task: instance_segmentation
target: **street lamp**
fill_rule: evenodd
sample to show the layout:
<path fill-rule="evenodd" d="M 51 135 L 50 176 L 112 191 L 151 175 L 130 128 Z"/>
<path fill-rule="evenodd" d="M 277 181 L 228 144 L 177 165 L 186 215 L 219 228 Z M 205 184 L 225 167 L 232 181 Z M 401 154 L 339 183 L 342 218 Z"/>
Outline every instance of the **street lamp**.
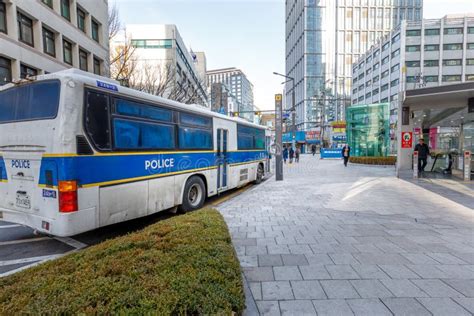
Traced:
<path fill-rule="evenodd" d="M 290 109 L 292 113 L 292 147 L 295 151 L 296 133 L 296 122 L 295 102 L 295 79 L 292 77 L 282 74 L 275 72 L 272 74 L 277 75 L 285 78 L 292 81 L 292 105 Z"/>

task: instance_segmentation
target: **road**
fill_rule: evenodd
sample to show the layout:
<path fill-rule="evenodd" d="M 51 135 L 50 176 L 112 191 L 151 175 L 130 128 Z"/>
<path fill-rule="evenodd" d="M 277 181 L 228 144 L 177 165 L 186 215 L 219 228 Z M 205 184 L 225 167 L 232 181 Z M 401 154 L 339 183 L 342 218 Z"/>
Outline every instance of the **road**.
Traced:
<path fill-rule="evenodd" d="M 105 240 L 113 238 L 139 230 L 149 225 L 168 218 L 175 215 L 165 211 L 153 215 L 121 223 L 100 228 L 95 230 L 70 237 L 55 237 L 36 233 L 31 228 L 3 221 L 0 221 L 0 277 L 6 276 L 20 271 L 48 260 L 52 260 L 64 255 L 101 242 Z M 232 190 L 224 194 L 212 198 L 207 201 L 205 206 L 215 206 L 243 192 L 253 185 L 250 185 L 239 189 Z"/>

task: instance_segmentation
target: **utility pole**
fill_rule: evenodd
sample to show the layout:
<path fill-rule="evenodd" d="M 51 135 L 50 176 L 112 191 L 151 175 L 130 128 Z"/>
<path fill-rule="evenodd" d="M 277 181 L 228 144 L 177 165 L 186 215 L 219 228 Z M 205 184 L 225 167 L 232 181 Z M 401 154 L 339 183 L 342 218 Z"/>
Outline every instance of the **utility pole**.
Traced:
<path fill-rule="evenodd" d="M 289 81 L 292 81 L 292 102 L 290 110 L 292 111 L 292 148 L 295 149 L 296 137 L 296 121 L 295 102 L 295 79 L 292 77 L 275 72 L 272 74 L 277 75 L 285 78 L 289 80 L 283 83 L 285 83 Z"/>

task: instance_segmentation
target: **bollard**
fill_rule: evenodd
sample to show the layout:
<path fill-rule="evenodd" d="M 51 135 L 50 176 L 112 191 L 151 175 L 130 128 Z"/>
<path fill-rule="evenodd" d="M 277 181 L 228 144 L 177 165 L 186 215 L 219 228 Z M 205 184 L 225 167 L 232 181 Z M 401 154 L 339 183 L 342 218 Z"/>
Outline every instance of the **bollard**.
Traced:
<path fill-rule="evenodd" d="M 418 151 L 414 151 L 416 152 L 413 152 L 413 178 L 415 178 L 415 179 L 419 177 L 418 170 Z"/>
<path fill-rule="evenodd" d="M 465 151 L 464 154 L 464 181 L 470 181 L 471 179 L 471 152 L 469 151 Z"/>

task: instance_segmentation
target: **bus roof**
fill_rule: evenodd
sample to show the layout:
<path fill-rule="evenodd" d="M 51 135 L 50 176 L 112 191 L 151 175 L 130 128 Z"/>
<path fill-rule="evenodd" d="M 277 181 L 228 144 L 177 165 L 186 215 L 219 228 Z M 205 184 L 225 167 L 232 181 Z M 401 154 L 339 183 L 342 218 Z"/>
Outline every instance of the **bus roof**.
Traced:
<path fill-rule="evenodd" d="M 74 68 L 64 70 L 52 73 L 29 78 L 21 81 L 21 83 L 32 82 L 37 80 L 58 79 L 67 79 L 69 78 L 82 83 L 88 86 L 111 93 L 116 93 L 146 100 L 152 102 L 159 103 L 173 107 L 197 113 L 243 124 L 263 129 L 267 129 L 267 127 L 250 122 L 240 118 L 231 117 L 212 111 L 208 108 L 197 104 L 186 104 L 171 100 L 165 98 L 122 86 L 118 81 L 105 77 L 100 76 Z M 19 83 L 14 83 L 0 87 L 0 91 L 7 89 L 14 86 Z"/>

